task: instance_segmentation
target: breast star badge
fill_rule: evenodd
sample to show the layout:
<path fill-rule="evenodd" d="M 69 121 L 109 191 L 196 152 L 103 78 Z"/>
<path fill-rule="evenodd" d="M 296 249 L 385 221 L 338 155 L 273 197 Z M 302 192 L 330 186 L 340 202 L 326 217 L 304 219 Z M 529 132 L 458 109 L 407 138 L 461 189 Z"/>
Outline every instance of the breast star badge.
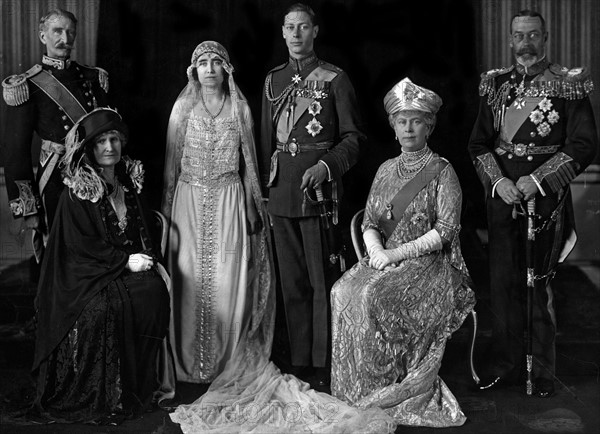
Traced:
<path fill-rule="evenodd" d="M 309 114 L 311 114 L 313 117 L 321 113 L 322 107 L 320 103 L 321 102 L 314 100 L 309 106 L 309 110 L 308 108 Z"/>
<path fill-rule="evenodd" d="M 313 118 L 305 127 L 310 135 L 313 137 L 320 133 L 323 128 L 321 124 L 317 119 L 313 117 Z"/>

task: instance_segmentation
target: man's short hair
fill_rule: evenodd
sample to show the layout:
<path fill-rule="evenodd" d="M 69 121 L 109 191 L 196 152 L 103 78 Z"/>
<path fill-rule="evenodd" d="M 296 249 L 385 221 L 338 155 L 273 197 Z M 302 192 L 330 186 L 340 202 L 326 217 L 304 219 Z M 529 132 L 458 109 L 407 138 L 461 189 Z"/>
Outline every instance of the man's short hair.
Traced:
<path fill-rule="evenodd" d="M 60 8 L 56 8 L 51 10 L 46 14 L 40 18 L 39 27 L 40 32 L 47 30 L 47 22 L 51 19 L 57 17 L 63 17 L 67 18 L 72 21 L 75 26 L 77 25 L 77 20 L 73 13 L 69 11 Z"/>
<path fill-rule="evenodd" d="M 513 27 L 513 23 L 515 18 L 522 17 L 530 17 L 534 18 L 537 17 L 541 20 L 542 33 L 546 34 L 546 27 L 545 20 L 542 15 L 538 12 L 527 9 L 520 11 L 512 17 L 511 21 L 510 22 L 510 32 L 512 35 Z"/>
<path fill-rule="evenodd" d="M 292 12 L 304 12 L 309 15 L 312 25 L 315 26 L 317 25 L 317 17 L 313 9 L 309 6 L 303 3 L 294 3 L 285 10 L 284 16 L 284 20 L 287 15 Z"/>

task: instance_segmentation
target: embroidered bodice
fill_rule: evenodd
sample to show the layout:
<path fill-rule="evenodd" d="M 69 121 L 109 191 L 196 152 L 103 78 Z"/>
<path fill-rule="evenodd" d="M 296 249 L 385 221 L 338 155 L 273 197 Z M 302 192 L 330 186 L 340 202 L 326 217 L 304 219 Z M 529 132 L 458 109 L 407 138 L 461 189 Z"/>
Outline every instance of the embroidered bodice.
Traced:
<path fill-rule="evenodd" d="M 238 171 L 239 167 L 240 147 L 239 133 L 236 121 L 233 117 L 213 119 L 196 116 L 192 112 L 188 122 L 181 164 L 181 174 L 180 179 L 191 184 L 220 184 L 239 179 Z"/>

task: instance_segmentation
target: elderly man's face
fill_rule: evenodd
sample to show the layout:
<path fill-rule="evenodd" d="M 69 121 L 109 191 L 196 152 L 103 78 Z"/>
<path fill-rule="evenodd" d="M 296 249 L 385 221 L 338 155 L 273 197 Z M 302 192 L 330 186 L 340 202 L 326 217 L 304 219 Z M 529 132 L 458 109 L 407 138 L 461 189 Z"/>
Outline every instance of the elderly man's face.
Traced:
<path fill-rule="evenodd" d="M 545 56 L 545 44 L 547 35 L 543 33 L 541 21 L 539 17 L 526 17 L 515 17 L 512 23 L 511 45 L 513 53 L 517 61 L 524 66 L 528 67 L 534 64 Z"/>
<path fill-rule="evenodd" d="M 76 36 L 76 26 L 69 18 L 62 16 L 52 16 L 46 23 L 45 28 L 39 35 L 41 42 L 46 45 L 47 55 L 50 57 L 62 60 L 69 58 Z"/>
<path fill-rule="evenodd" d="M 286 42 L 290 56 L 296 58 L 302 58 L 309 54 L 313 51 L 314 40 L 318 33 L 319 27 L 313 24 L 310 17 L 306 12 L 300 11 L 295 11 L 287 14 L 284 19 L 284 24 L 282 28 L 283 37 Z"/>

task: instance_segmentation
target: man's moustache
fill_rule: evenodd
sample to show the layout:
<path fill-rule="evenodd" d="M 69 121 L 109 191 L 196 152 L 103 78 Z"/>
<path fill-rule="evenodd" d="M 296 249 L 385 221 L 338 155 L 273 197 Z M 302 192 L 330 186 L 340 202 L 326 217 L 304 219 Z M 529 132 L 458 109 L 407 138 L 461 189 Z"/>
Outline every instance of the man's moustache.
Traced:
<path fill-rule="evenodd" d="M 520 56 L 523 55 L 527 54 L 532 55 L 538 55 L 537 50 L 533 49 L 524 48 L 517 51 L 516 54 Z"/>

